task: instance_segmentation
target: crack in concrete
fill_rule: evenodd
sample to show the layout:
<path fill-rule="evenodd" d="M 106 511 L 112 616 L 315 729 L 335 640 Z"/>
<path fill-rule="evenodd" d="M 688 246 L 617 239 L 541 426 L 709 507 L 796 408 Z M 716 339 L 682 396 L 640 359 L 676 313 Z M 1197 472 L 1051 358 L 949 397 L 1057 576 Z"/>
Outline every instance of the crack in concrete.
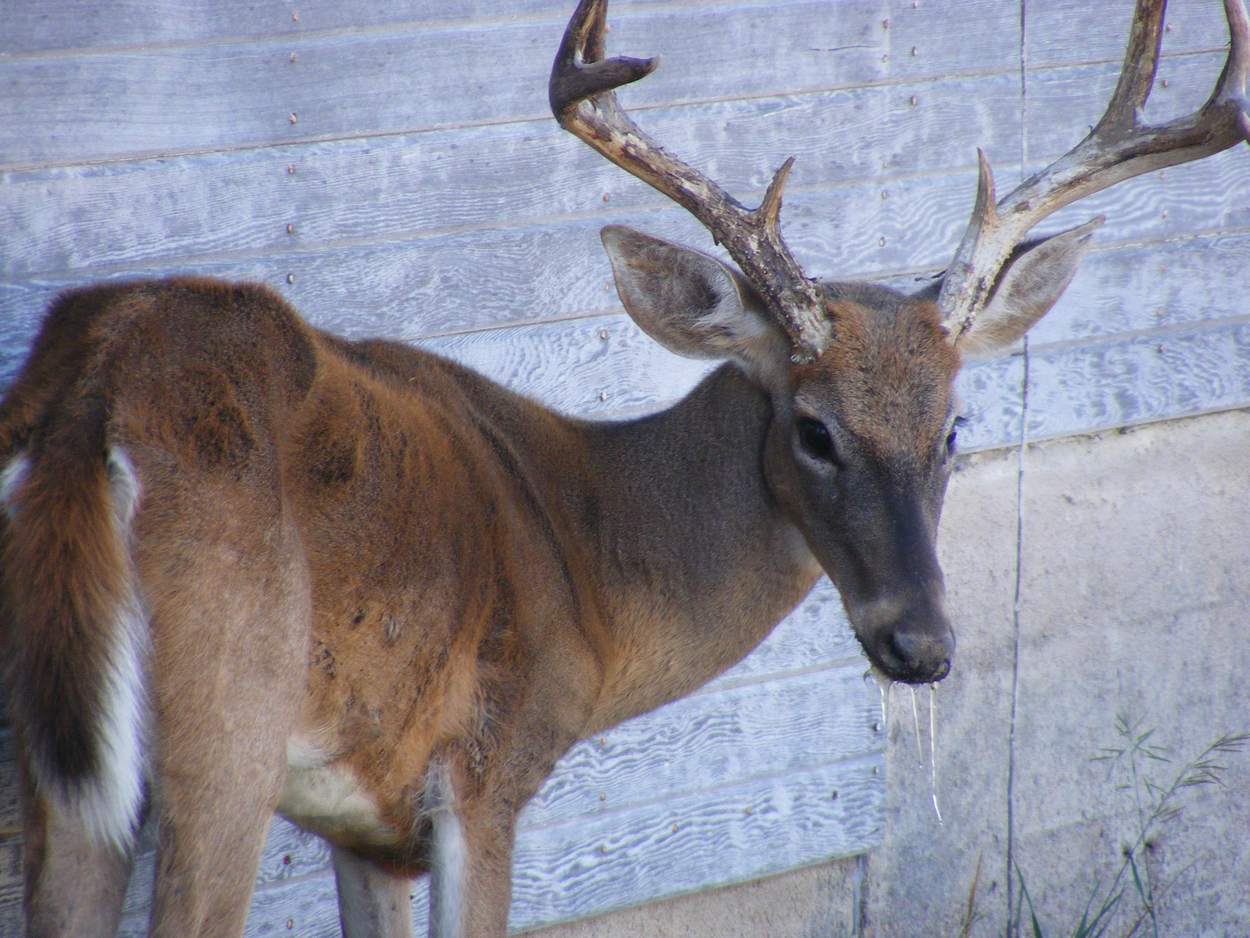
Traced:
<path fill-rule="evenodd" d="M 1016 761 L 1016 726 L 1019 698 L 1022 561 L 1023 552 L 1025 463 L 1027 448 L 1027 439 L 1030 369 L 1030 344 L 1027 332 L 1023 338 L 1021 389 L 1021 401 L 1016 472 L 1016 523 L 1012 626 L 1012 670 L 1009 720 L 1006 807 L 1006 896 L 1007 904 L 1006 933 L 1011 935 L 1016 903 L 1024 899 L 1015 895 L 1014 788 Z M 1019 37 L 1020 45 L 1020 115 L 1020 172 L 1022 179 L 1028 167 L 1027 0 L 1021 0 Z"/>

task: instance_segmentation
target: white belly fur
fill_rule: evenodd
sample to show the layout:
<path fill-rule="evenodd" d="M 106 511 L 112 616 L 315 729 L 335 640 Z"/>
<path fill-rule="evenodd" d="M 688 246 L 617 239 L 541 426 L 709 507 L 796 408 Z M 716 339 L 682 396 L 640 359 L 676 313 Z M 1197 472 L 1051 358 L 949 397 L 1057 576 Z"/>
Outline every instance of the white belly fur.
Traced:
<path fill-rule="evenodd" d="M 327 755 L 296 738 L 288 742 L 288 773 L 278 806 L 278 811 L 302 827 L 332 839 L 360 840 L 381 844 L 393 843 L 397 832 L 382 821 L 376 802 L 361 786 L 351 769 L 343 765 L 329 764 Z"/>

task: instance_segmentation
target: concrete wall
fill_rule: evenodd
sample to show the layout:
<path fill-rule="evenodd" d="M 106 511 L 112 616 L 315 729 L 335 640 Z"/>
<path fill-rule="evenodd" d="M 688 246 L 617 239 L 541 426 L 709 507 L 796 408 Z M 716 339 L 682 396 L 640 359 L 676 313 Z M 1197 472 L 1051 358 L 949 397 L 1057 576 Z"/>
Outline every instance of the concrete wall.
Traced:
<path fill-rule="evenodd" d="M 1250 730 L 1250 411 L 1243 410 L 1094 436 L 1076 437 L 968 457 L 952 484 L 943 523 L 942 551 L 959 638 L 958 665 L 937 693 L 937 787 L 942 823 L 931 804 L 927 693 L 917 695 L 924 759 L 918 753 L 908 692 L 896 688 L 888 718 L 886 841 L 867 855 L 713 893 L 706 893 L 541 932 L 545 938 L 613 938 L 628 935 L 714 935 L 728 937 L 959 935 L 979 865 L 972 935 L 1003 935 L 1008 923 L 1008 861 L 1021 870 L 1045 934 L 1071 934 L 1096 882 L 1108 885 L 1140 830 L 1134 803 L 1092 756 L 1119 744 L 1114 717 L 1121 712 L 1157 731 L 1150 741 L 1174 748 L 1176 763 L 1147 766 L 1162 783 L 1222 732 Z M 1144 861 L 1157 885 L 1160 935 L 1250 935 L 1250 752 L 1223 757 L 1225 786 L 1186 789 L 1181 816 L 1159 826 Z M 1109 935 L 1125 935 L 1142 910 L 1130 885 Z M 1013 615 L 1018 582 L 1019 618 Z"/>

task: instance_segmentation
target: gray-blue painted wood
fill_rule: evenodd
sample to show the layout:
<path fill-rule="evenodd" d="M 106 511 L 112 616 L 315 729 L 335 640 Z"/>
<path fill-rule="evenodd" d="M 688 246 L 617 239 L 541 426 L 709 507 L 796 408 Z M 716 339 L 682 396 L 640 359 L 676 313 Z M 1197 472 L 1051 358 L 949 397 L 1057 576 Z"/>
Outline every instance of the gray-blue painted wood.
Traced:
<path fill-rule="evenodd" d="M 608 418 L 644 413 L 676 400 L 708 367 L 661 351 L 620 313 L 596 234 L 603 223 L 624 222 L 710 249 L 708 237 L 684 214 L 559 131 L 546 114 L 544 76 L 571 0 L 410 0 L 406 3 L 224 0 L 209 14 L 167 0 L 42 4 L 0 0 L 0 388 L 15 374 L 45 305 L 58 290 L 90 281 L 191 271 L 268 281 L 318 324 L 351 335 L 397 335 L 452 356 L 572 414 Z M 1074 143 L 1098 114 L 1115 80 L 1132 0 L 1115 0 L 1094 20 L 1077 0 L 1018 2 L 979 0 L 914 5 L 908 0 L 614 0 L 611 45 L 619 52 L 663 55 L 661 71 L 621 95 L 644 126 L 749 202 L 785 155 L 799 156 L 784 214 L 787 236 L 811 273 L 913 285 L 946 263 L 971 206 L 976 145 L 987 148 L 1002 187 Z M 752 656 L 695 696 L 577 747 L 523 817 L 513 925 L 528 927 L 871 849 L 883 823 L 876 690 L 860 680 L 864 666 L 831 587 L 824 583 Z M 1031 335 L 1026 433 L 1036 439 L 1250 404 L 1250 158 L 1234 152 L 1127 184 L 1068 211 L 1047 228 L 1108 214 L 1096 248 L 1054 312 Z M 276 821 L 260 871 L 248 933 L 337 934 L 325 844 Z M 1164 58 L 1148 115 L 1158 120 L 1200 103 L 1219 69 L 1226 35 L 1216 0 L 1173 0 Z M 968 367 L 959 384 L 973 423 L 961 437 L 970 449 L 1012 444 L 1021 432 L 1023 358 L 1018 354 Z M 17 930 L 21 867 L 9 739 L 0 733 L 0 936 Z M 127 934 L 142 933 L 151 854 L 141 856 L 126 908 Z"/>

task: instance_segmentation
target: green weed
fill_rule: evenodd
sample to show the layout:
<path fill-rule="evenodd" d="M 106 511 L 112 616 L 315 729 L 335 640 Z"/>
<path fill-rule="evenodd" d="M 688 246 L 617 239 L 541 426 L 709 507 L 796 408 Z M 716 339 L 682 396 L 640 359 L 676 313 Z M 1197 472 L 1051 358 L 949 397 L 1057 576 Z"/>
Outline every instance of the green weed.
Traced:
<path fill-rule="evenodd" d="M 1163 827 L 1182 815 L 1184 794 L 1189 790 L 1212 785 L 1223 787 L 1223 776 L 1228 770 L 1224 757 L 1243 751 L 1250 741 L 1250 733 L 1225 733 L 1206 746 L 1198 755 L 1176 769 L 1171 751 L 1154 742 L 1155 729 L 1143 729 L 1141 724 L 1120 713 L 1116 718 L 1117 745 L 1102 747 L 1092 761 L 1106 763 L 1108 783 L 1131 797 L 1137 818 L 1135 839 L 1122 850 L 1123 859 L 1109 885 L 1095 880 L 1079 922 L 1059 933 L 1044 930 L 1019 864 L 1013 864 L 1021 898 L 1008 924 L 1008 935 L 1044 938 L 1057 933 L 1077 938 L 1106 938 L 1116 921 L 1116 912 L 1131 903 L 1133 916 L 1122 936 L 1128 938 L 1144 933 L 1160 938 L 1156 904 L 1167 886 L 1156 882 L 1143 855 Z M 976 885 L 974 881 L 965 928 L 970 927 Z"/>

